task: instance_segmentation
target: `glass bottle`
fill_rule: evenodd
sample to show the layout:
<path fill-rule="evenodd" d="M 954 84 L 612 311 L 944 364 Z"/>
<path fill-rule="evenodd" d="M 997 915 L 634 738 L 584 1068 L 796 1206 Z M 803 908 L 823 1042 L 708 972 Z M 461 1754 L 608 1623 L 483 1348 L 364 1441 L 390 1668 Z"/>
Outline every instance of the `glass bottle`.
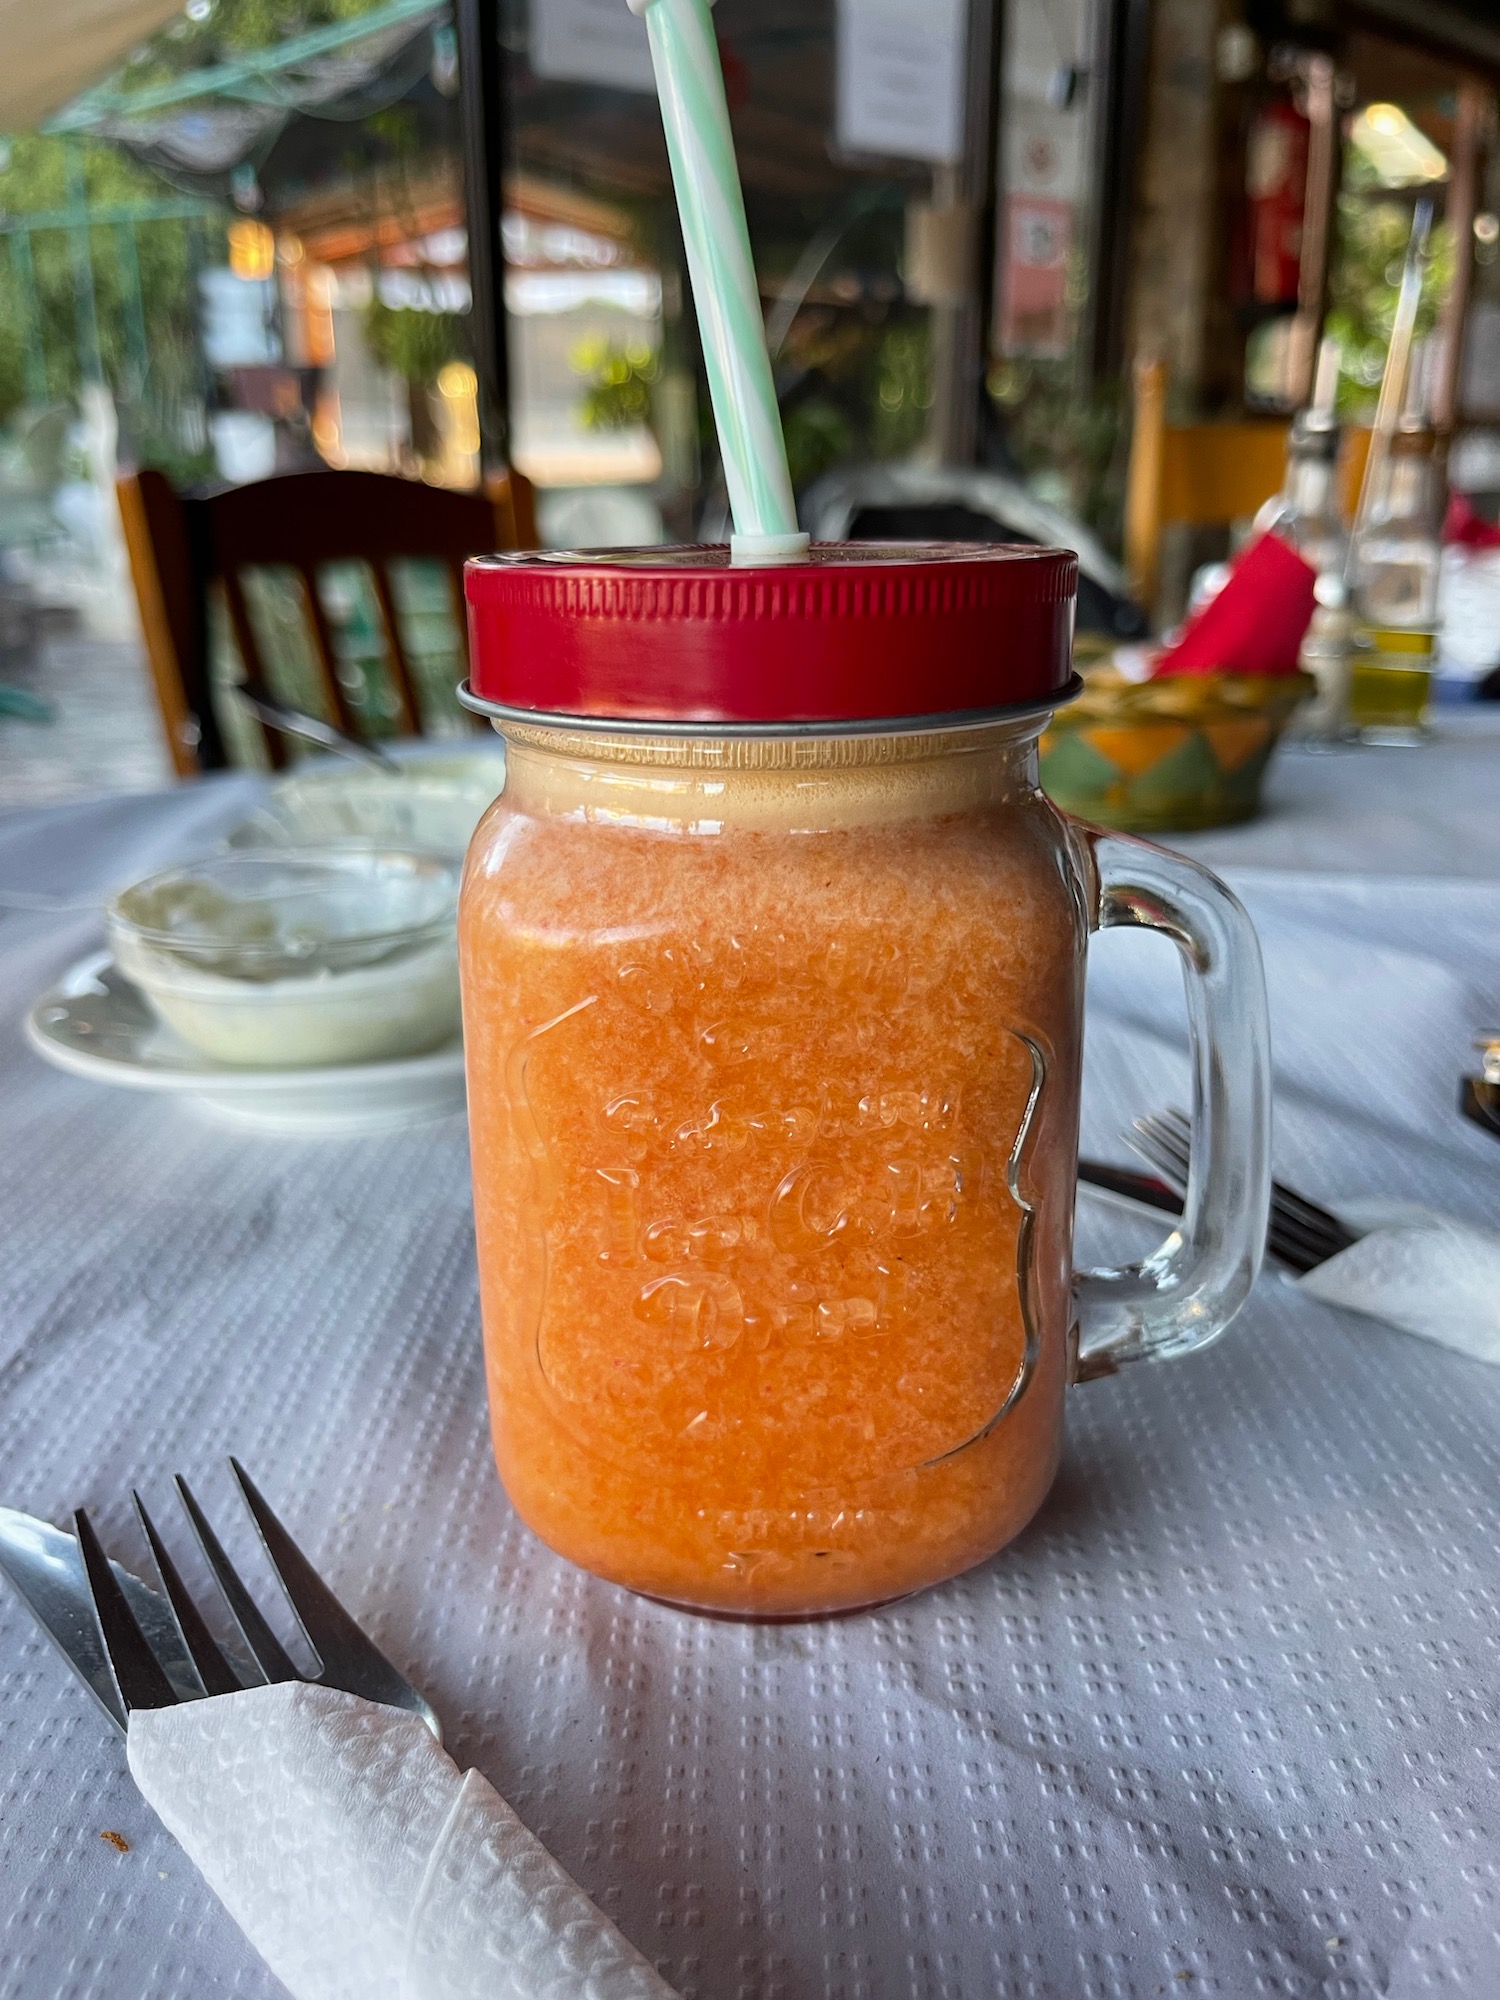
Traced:
<path fill-rule="evenodd" d="M 1274 532 L 1296 549 L 1320 576 L 1331 570 L 1342 574 L 1347 556 L 1348 537 L 1338 500 L 1336 474 L 1341 431 L 1333 412 L 1313 408 L 1298 412 L 1291 425 L 1285 481 L 1280 494 L 1258 518 L 1255 526 Z"/>
<path fill-rule="evenodd" d="M 1338 741 L 1348 730 L 1351 625 L 1346 580 L 1348 537 L 1338 499 L 1336 478 L 1341 429 L 1331 407 L 1316 401 L 1312 407 L 1297 414 L 1291 426 L 1285 482 L 1282 491 L 1258 516 L 1256 526 L 1275 533 L 1295 549 L 1317 573 L 1316 607 L 1299 652 L 1299 666 L 1317 682 L 1317 695 L 1301 708 L 1292 726 L 1296 737 L 1313 744 Z"/>
<path fill-rule="evenodd" d="M 1425 428 L 1405 425 L 1393 435 L 1384 465 L 1377 468 L 1375 489 L 1351 556 L 1355 622 L 1350 691 L 1351 718 L 1365 741 L 1404 744 L 1421 740 L 1434 660 L 1440 557 L 1440 498 L 1434 434 Z"/>

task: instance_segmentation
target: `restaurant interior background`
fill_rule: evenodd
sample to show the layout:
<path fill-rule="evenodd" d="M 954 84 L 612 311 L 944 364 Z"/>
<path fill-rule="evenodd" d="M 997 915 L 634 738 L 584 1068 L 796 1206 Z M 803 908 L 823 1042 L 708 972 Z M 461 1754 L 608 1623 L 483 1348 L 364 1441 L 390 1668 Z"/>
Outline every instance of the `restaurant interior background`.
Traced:
<path fill-rule="evenodd" d="M 134 5 L 0 17 L 9 57 L 0 86 L 0 420 L 0 786 L 9 801 L 160 782 L 167 769 L 144 668 L 113 490 L 120 467 L 158 466 L 181 488 L 248 481 L 309 464 L 380 469 L 461 488 L 508 460 L 535 482 L 540 539 L 559 547 L 723 537 L 728 520 L 642 22 L 613 0 L 315 0 L 138 0 Z M 1067 540 L 1085 550 L 1083 623 L 1115 637 L 1172 626 L 1198 566 L 1222 556 L 1246 524 L 1177 525 L 1133 543 L 1126 498 L 1147 384 L 1156 421 L 1282 424 L 1308 398 L 1320 334 L 1339 338 L 1338 410 L 1354 439 L 1373 411 L 1415 201 L 1435 195 L 1438 217 L 1418 321 L 1421 417 L 1481 523 L 1500 510 L 1500 26 L 1483 0 L 720 0 L 715 13 L 798 504 L 814 532 Z M 1439 689 L 1467 697 L 1500 659 L 1500 620 L 1471 563 L 1462 614 L 1447 618 Z M 357 568 L 326 586 L 341 672 L 356 680 L 380 646 L 378 608 Z M 437 669 L 456 643 L 445 599 L 426 607 Z M 278 618 L 274 576 L 256 615 Z M 220 634 L 222 678 L 238 671 Z"/>

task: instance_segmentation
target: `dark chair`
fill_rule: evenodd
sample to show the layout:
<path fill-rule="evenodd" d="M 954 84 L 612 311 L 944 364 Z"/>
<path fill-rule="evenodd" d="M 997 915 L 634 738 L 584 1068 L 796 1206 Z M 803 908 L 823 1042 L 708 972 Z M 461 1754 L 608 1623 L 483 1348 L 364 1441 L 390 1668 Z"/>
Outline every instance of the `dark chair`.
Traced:
<path fill-rule="evenodd" d="M 514 472 L 479 493 L 462 493 L 374 472 L 320 470 L 285 475 L 201 497 L 179 494 L 161 474 L 147 469 L 118 481 L 119 504 L 149 661 L 173 764 L 182 777 L 229 764 L 227 717 L 216 707 L 212 609 L 218 593 L 243 682 L 287 701 L 286 672 L 269 645 L 256 606 L 256 575 L 279 578 L 312 669 L 288 705 L 310 709 L 349 735 L 420 734 L 430 725 L 432 702 L 424 700 L 396 578 L 408 565 L 425 564 L 440 574 L 456 652 L 467 650 L 461 567 L 469 555 L 536 545 L 531 486 Z M 380 711 L 358 695 L 328 609 L 329 570 L 336 565 L 357 566 L 368 582 L 384 700 Z M 272 767 L 287 762 L 286 738 L 240 705 L 233 734 L 258 731 Z"/>

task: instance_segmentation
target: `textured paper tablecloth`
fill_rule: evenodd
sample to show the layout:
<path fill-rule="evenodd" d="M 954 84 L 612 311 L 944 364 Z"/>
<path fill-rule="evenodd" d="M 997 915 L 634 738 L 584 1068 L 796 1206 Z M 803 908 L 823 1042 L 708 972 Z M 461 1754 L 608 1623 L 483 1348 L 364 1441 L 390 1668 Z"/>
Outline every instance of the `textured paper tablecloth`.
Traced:
<path fill-rule="evenodd" d="M 687 2000 L 1135 2000 L 1135 1996 L 1484 1996 L 1500 1993 L 1500 1372 L 1313 1302 L 1271 1274 L 1217 1348 L 1075 1391 L 1065 1467 L 1039 1519 L 1009 1552 L 963 1579 L 896 1607 L 827 1624 L 754 1629 L 698 1620 L 628 1597 L 553 1560 L 516 1522 L 494 1477 L 486 1438 L 462 1120 L 371 1141 L 282 1141 L 214 1127 L 183 1103 L 98 1088 L 47 1070 L 20 1041 L 23 1006 L 98 936 L 88 913 L 17 912 L 17 896 L 76 902 L 206 841 L 244 808 L 247 779 L 0 823 L 0 1499 L 59 1519 L 85 1501 L 126 1555 L 138 1551 L 125 1496 L 179 1468 L 236 1528 L 222 1456 L 238 1452 L 353 1609 L 433 1698 L 460 1764 L 476 1764 Z M 1457 1118 L 1453 1097 L 1470 1030 L 1500 1017 L 1500 888 L 1442 878 L 1461 813 L 1405 849 L 1406 881 L 1316 874 L 1316 824 L 1296 848 L 1302 872 L 1237 874 L 1265 942 L 1278 1052 L 1277 1166 L 1312 1193 L 1397 1195 L 1482 1222 L 1496 1218 L 1500 1146 Z M 9 2000 L 272 2000 L 278 1989 L 130 1786 L 121 1748 L 15 1602 L 0 1591 L 0 1992 Z M 1119 933 L 1095 945 L 1084 1136 L 1104 1153 L 1129 1115 L 1182 1094 L 1181 995 L 1169 946 Z M 1368 784 L 1442 789 L 1440 752 L 1367 762 Z M 1085 1212 L 1087 1248 L 1127 1249 L 1136 1226 Z"/>

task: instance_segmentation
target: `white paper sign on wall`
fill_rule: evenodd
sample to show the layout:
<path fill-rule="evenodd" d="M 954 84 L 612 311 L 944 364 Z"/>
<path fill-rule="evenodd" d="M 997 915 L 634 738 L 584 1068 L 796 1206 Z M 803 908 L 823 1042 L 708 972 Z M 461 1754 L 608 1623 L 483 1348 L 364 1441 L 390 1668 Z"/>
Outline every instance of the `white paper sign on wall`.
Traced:
<path fill-rule="evenodd" d="M 942 163 L 956 162 L 963 153 L 967 0 L 837 0 L 837 134 L 840 146 L 849 151 Z"/>
<path fill-rule="evenodd" d="M 631 11 L 624 0 L 531 0 L 530 66 L 537 77 L 554 80 L 581 81 L 654 94 L 655 84 L 645 22 Z"/>

